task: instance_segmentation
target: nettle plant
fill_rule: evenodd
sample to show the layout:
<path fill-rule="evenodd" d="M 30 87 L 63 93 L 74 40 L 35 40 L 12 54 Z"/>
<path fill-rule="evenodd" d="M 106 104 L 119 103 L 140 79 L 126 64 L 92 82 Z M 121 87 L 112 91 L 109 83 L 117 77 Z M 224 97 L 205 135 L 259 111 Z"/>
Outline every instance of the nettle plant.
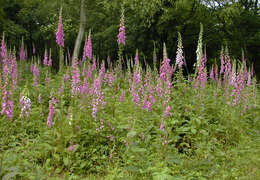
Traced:
<path fill-rule="evenodd" d="M 123 11 L 118 35 L 119 57 L 119 64 L 113 64 L 109 57 L 106 61 L 100 61 L 92 53 L 91 32 L 86 39 L 82 60 L 78 59 L 70 59 L 72 65 L 64 67 L 63 62 L 64 35 L 62 28 L 61 12 L 57 34 L 57 42 L 60 49 L 60 66 L 63 70 L 56 74 L 51 74 L 52 60 L 52 52 L 45 50 L 42 63 L 38 57 L 34 57 L 30 60 L 26 58 L 23 41 L 20 50 L 20 61 L 16 60 L 15 51 L 7 50 L 3 34 L 1 48 L 1 120 L 10 133 L 16 136 L 19 132 L 32 141 L 28 143 L 21 139 L 0 138 L 4 141 L 2 150 L 6 151 L 15 146 L 23 146 L 30 148 L 31 153 L 21 155 L 30 162 L 42 166 L 45 171 L 59 173 L 66 171 L 73 173 L 106 173 L 107 165 L 122 164 L 125 172 L 138 174 L 160 176 L 159 169 L 172 163 L 177 156 L 184 155 L 190 157 L 197 155 L 202 157 L 206 153 L 210 153 L 217 147 L 235 145 L 245 132 L 240 127 L 248 110 L 256 106 L 257 85 L 252 68 L 243 56 L 242 62 L 231 59 L 227 48 L 221 51 L 220 62 L 213 65 L 208 70 L 206 53 L 202 49 L 202 41 L 203 29 L 202 24 L 197 49 L 197 60 L 194 66 L 196 73 L 183 76 L 184 67 L 186 63 L 183 53 L 181 34 L 178 32 L 178 46 L 175 63 L 168 57 L 165 43 L 163 50 L 163 58 L 158 69 L 155 55 L 153 68 L 146 64 L 144 69 L 137 50 L 134 60 L 127 59 L 125 63 L 127 67 L 123 70 L 123 49 L 126 44 L 124 17 Z M 167 177 L 172 175 L 171 170 L 166 168 L 161 171 Z M 210 147 L 206 152 L 204 148 L 206 143 Z M 0 132 L 7 133 L 4 129 Z M 16 141 L 18 145 L 13 145 Z"/>

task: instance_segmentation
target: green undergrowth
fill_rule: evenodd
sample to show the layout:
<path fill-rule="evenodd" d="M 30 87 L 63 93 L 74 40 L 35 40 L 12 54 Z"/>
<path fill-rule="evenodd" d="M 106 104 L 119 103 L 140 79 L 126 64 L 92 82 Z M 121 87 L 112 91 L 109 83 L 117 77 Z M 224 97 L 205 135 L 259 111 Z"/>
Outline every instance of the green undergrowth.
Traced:
<path fill-rule="evenodd" d="M 173 84 L 170 103 L 172 116 L 167 118 L 163 117 L 162 102 L 155 104 L 150 112 L 144 109 L 136 107 L 128 90 L 129 86 L 127 78 L 123 79 L 117 79 L 113 86 L 103 85 L 102 87 L 106 104 L 104 108 L 98 112 L 96 121 L 91 115 L 91 109 L 88 105 L 89 98 L 71 98 L 71 88 L 69 84 L 65 84 L 65 91 L 61 96 L 58 92 L 62 75 L 52 75 L 49 88 L 44 83 L 44 76 L 40 77 L 41 83 L 37 88 L 30 85 L 32 78 L 29 74 L 26 81 L 19 83 L 18 89 L 13 96 L 18 97 L 20 92 L 27 87 L 28 95 L 32 102 L 30 118 L 19 118 L 19 110 L 16 106 L 13 121 L 1 115 L 0 124 L 0 176 L 3 180 L 12 179 L 134 179 L 153 179 L 157 180 L 180 179 L 200 180 L 207 179 L 260 179 L 260 101 L 258 97 L 249 101 L 250 108 L 243 112 L 240 105 L 229 105 L 230 97 L 225 94 L 225 90 L 214 83 L 208 83 L 204 89 L 195 89 L 191 82 L 182 79 Z M 49 129 L 46 123 L 48 113 L 50 94 L 58 99 L 53 127 Z M 125 102 L 120 102 L 120 93 L 125 90 Z M 163 118 L 165 126 L 165 132 L 159 128 Z M 77 145 L 73 151 L 68 151 L 69 145 Z M 42 104 L 37 101 L 39 93 L 42 97 Z M 97 130 L 103 124 L 104 128 Z M 116 89 L 120 83 L 120 90 Z"/>

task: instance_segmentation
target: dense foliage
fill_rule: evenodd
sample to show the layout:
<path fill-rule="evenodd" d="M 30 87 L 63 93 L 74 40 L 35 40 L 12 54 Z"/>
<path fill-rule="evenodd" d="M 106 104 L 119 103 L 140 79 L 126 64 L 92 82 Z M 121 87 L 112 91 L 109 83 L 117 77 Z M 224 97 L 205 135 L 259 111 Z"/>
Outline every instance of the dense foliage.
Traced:
<path fill-rule="evenodd" d="M 260 33 L 259 0 L 152 0 L 86 0 L 86 25 L 87 31 L 92 28 L 94 54 L 98 55 L 99 59 L 105 59 L 109 55 L 114 62 L 117 58 L 117 50 L 116 37 L 121 9 L 124 6 L 126 21 L 127 45 L 124 50 L 124 54 L 129 57 L 133 56 L 136 49 L 139 49 L 140 58 L 145 58 L 148 62 L 152 62 L 152 50 L 155 46 L 158 55 L 163 53 L 161 52 L 164 41 L 168 48 L 169 57 L 174 58 L 177 47 L 176 41 L 178 31 L 182 33 L 185 56 L 190 70 L 194 60 L 196 46 L 193 41 L 196 41 L 200 23 L 204 23 L 204 38 L 207 51 L 212 63 L 214 59 L 219 57 L 221 46 L 227 44 L 230 48 L 231 55 L 238 59 L 241 57 L 241 49 L 243 49 L 248 60 L 254 64 L 257 72 L 259 72 L 260 64 L 258 60 L 260 57 Z M 65 39 L 66 48 L 65 51 L 72 53 L 79 25 L 80 5 L 80 0 L 59 0 L 53 1 L 31 0 L 2 0 L 0 3 L 0 35 L 5 30 L 7 40 L 11 46 L 19 47 L 21 42 L 21 36 L 23 36 L 29 53 L 31 52 L 33 43 L 36 45 L 38 55 L 43 57 L 45 46 L 52 47 L 55 54 L 59 50 L 55 48 L 55 34 L 57 27 L 58 12 L 61 5 L 63 6 Z"/>
<path fill-rule="evenodd" d="M 177 57 L 174 65 L 170 65 L 171 60 L 167 57 L 166 45 L 164 46 L 163 60 L 160 64 L 156 58 L 152 67 L 139 59 L 139 55 L 137 50 L 134 60 L 127 59 L 127 70 L 123 72 L 118 62 L 112 63 L 109 58 L 106 62 L 98 61 L 94 58 L 88 59 L 91 50 L 87 49 L 87 57 L 85 61 L 74 59 L 71 66 L 64 66 L 57 74 L 52 72 L 52 58 L 46 54 L 42 63 L 35 58 L 29 60 L 25 58 L 23 51 L 20 51 L 20 60 L 16 61 L 15 52 L 7 49 L 2 37 L 1 56 L 1 108 L 0 131 L 0 177 L 5 180 L 10 179 L 130 179 L 193 179 L 260 179 L 259 169 L 260 111 L 259 89 L 252 72 L 244 59 L 241 63 L 230 58 L 227 50 L 222 52 L 220 61 L 221 65 L 218 69 L 216 65 L 208 71 L 206 66 L 207 60 L 206 54 L 202 50 L 202 30 L 201 30 L 197 52 L 197 58 L 195 74 L 189 74 L 187 78 L 182 75 L 186 65 L 183 57 L 181 35 L 179 34 Z"/>

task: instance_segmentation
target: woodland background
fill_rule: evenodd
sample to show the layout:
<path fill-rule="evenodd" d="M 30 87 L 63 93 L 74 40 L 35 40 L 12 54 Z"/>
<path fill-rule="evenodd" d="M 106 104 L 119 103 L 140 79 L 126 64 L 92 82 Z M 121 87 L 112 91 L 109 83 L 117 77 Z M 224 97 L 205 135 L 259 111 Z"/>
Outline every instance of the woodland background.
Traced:
<path fill-rule="evenodd" d="M 125 57 L 129 57 L 134 56 L 136 49 L 138 48 L 141 60 L 145 58 L 147 62 L 153 63 L 153 49 L 155 48 L 158 58 L 162 59 L 162 47 L 164 42 L 166 42 L 168 54 L 171 59 L 175 59 L 175 55 L 177 47 L 177 34 L 178 30 L 182 34 L 185 57 L 188 67 L 192 71 L 192 66 L 195 62 L 197 41 L 201 22 L 204 27 L 204 32 L 203 41 L 206 48 L 209 60 L 209 64 L 219 60 L 221 46 L 227 45 L 231 56 L 236 59 L 241 59 L 242 49 L 245 53 L 245 57 L 249 62 L 254 64 L 256 75 L 260 78 L 260 2 L 257 0 L 149 0 L 86 0 L 86 35 L 91 28 L 93 45 L 93 53 L 98 55 L 98 59 L 106 59 L 109 55 L 112 61 L 116 61 L 118 48 L 116 39 L 119 25 L 121 10 L 123 6 L 125 13 L 126 35 L 126 46 L 124 52 Z M 58 17 L 60 7 L 63 6 L 63 23 L 65 34 L 65 52 L 72 54 L 76 37 L 78 32 L 80 11 L 80 0 L 0 0 L 0 33 L 5 32 L 7 42 L 10 46 L 19 47 L 23 36 L 29 57 L 34 43 L 39 57 L 43 58 L 45 47 L 53 49 L 53 53 L 57 54 L 58 50 L 55 40 L 55 33 L 57 29 Z M 83 41 L 80 49 L 83 49 Z M 54 55 L 54 59 L 59 57 Z"/>

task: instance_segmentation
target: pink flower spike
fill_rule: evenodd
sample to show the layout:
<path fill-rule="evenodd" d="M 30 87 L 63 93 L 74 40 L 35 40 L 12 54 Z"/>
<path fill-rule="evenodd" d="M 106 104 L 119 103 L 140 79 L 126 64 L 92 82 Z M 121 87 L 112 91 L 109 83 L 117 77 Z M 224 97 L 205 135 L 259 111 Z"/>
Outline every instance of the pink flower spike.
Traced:
<path fill-rule="evenodd" d="M 183 64 L 184 64 L 183 49 L 181 35 L 178 31 L 178 47 L 177 51 L 176 60 L 175 67 L 179 67 L 177 68 L 181 69 Z"/>
<path fill-rule="evenodd" d="M 86 47 L 86 56 L 89 58 L 87 59 L 92 59 L 92 44 L 91 37 L 91 33 L 89 33 L 88 38 L 87 44 Z"/>
<path fill-rule="evenodd" d="M 62 8 L 60 9 L 59 20 L 58 25 L 58 29 L 56 33 L 56 41 L 58 45 L 64 47 L 64 34 L 62 20 Z"/>
<path fill-rule="evenodd" d="M 164 114 L 165 119 L 166 118 L 172 115 L 171 111 L 170 113 L 171 107 L 169 106 L 167 106 L 165 111 Z"/>
<path fill-rule="evenodd" d="M 6 59 L 7 53 L 6 55 L 7 51 L 6 53 L 6 47 L 4 39 L 4 35 L 3 33 L 1 44 L 1 51 L 0 58 L 1 56 L 1 61 L 4 61 L 5 57 Z"/>
<path fill-rule="evenodd" d="M 123 103 L 124 101 L 124 99 L 125 95 L 123 90 L 120 97 L 120 102 Z"/>
<path fill-rule="evenodd" d="M 51 54 L 51 50 L 50 48 L 49 57 L 48 66 L 51 67 L 52 65 L 52 59 Z"/>
<path fill-rule="evenodd" d="M 210 78 L 213 80 L 215 80 L 214 75 L 214 67 L 212 67 L 210 73 Z"/>
<path fill-rule="evenodd" d="M 139 65 L 138 64 L 138 50 L 136 50 L 135 61 L 135 66 Z"/>
<path fill-rule="evenodd" d="M 75 145 L 71 145 L 68 149 L 68 151 L 74 151 L 75 149 L 78 145 L 79 144 L 73 144 Z"/>
<path fill-rule="evenodd" d="M 45 48 L 44 59 L 43 63 L 46 67 L 48 64 L 48 53 L 46 49 Z"/>
<path fill-rule="evenodd" d="M 76 145 L 71 145 L 68 149 L 68 151 L 74 151 L 75 149 L 78 145 L 79 144 L 74 144 Z"/>
<path fill-rule="evenodd" d="M 119 46 L 121 44 L 125 45 L 126 36 L 125 33 L 124 17 L 124 11 L 122 11 L 120 23 L 119 32 L 117 36 L 117 40 Z"/>
<path fill-rule="evenodd" d="M 165 126 L 163 120 L 161 121 L 160 130 L 165 131 Z"/>
<path fill-rule="evenodd" d="M 52 120 L 54 116 L 55 110 L 55 106 L 57 102 L 57 100 L 56 99 L 52 97 L 52 98 L 49 102 L 49 114 L 47 120 L 47 125 L 50 129 L 53 125 L 53 121 Z"/>

